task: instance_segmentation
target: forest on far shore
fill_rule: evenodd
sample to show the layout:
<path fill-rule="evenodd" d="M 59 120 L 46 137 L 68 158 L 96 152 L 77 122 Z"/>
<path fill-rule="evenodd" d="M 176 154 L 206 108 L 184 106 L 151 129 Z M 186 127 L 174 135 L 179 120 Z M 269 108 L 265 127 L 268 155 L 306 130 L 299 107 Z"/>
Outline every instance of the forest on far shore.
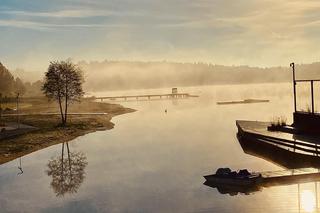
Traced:
<path fill-rule="evenodd" d="M 134 89 L 172 87 L 194 86 L 205 85 L 238 84 L 264 83 L 289 82 L 292 80 L 292 69 L 289 67 L 271 67 L 265 68 L 245 66 L 228 66 L 203 63 L 181 63 L 161 61 L 155 62 L 110 61 L 93 62 L 82 61 L 77 64 L 85 71 L 86 82 L 84 86 L 87 91 L 121 90 Z M 318 63 L 296 65 L 296 70 L 297 78 L 309 79 L 310 78 L 320 78 L 320 63 Z"/>
<path fill-rule="evenodd" d="M 18 93 L 23 96 L 23 95 L 30 96 L 40 96 L 41 94 L 41 87 L 42 83 L 40 80 L 30 83 L 32 82 L 24 82 L 23 79 L 18 78 L 20 77 L 14 77 L 8 69 L 0 62 L 0 93 L 3 97 L 7 96 L 10 97 L 14 96 Z"/>
<path fill-rule="evenodd" d="M 227 66 L 202 63 L 182 63 L 162 61 L 147 62 L 131 61 L 110 61 L 106 60 L 101 62 L 95 61 L 87 62 L 82 60 L 76 64 L 83 70 L 85 79 L 84 90 L 90 92 L 117 90 L 142 89 L 169 87 L 197 86 L 204 85 L 239 84 L 289 82 L 292 80 L 292 69 L 289 67 L 273 67 L 265 68 L 245 66 Z M 10 72 L 5 66 L 0 63 L 0 93 L 11 96 L 18 92 L 22 95 L 27 96 L 42 96 L 41 90 L 43 75 L 46 70 L 35 72 L 29 72 L 22 69 L 14 70 Z M 320 62 L 309 64 L 296 64 L 297 79 L 312 79 L 316 78 L 320 79 Z"/>

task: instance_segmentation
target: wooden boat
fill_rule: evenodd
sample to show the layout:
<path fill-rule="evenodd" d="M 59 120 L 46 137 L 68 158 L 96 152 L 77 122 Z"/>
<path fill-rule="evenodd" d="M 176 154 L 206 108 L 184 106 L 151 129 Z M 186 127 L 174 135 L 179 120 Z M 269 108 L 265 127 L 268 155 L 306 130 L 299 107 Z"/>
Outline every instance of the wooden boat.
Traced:
<path fill-rule="evenodd" d="M 249 172 L 245 169 L 238 171 L 240 172 L 232 171 L 228 168 L 219 168 L 216 172 L 215 174 L 209 175 L 204 176 L 204 177 L 208 182 L 216 184 L 232 185 L 245 186 L 253 185 L 258 183 L 262 181 L 262 177 L 260 173 L 251 173 Z"/>

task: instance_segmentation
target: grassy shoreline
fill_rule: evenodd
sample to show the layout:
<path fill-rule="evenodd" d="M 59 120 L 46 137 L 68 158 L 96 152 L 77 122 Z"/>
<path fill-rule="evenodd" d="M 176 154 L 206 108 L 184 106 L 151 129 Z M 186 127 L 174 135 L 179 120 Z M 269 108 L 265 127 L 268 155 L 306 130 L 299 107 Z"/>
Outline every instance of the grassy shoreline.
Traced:
<path fill-rule="evenodd" d="M 69 117 L 67 126 L 63 127 L 59 125 L 60 121 L 60 116 L 56 115 L 36 115 L 33 113 L 50 113 L 57 112 L 56 103 L 48 103 L 42 100 L 31 104 L 31 107 L 25 108 L 20 112 L 29 115 L 20 116 L 21 123 L 37 127 L 38 129 L 32 132 L 9 139 L 4 139 L 0 141 L 0 165 L 20 157 L 50 146 L 72 140 L 78 137 L 92 132 L 112 129 L 115 125 L 110 120 L 115 116 L 136 111 L 117 104 L 102 103 L 87 101 L 72 105 L 69 112 L 72 113 L 88 113 L 92 112 L 107 113 L 106 115 L 70 115 Z M 1 121 L 8 122 L 13 122 L 17 120 L 16 116 L 4 116 Z"/>

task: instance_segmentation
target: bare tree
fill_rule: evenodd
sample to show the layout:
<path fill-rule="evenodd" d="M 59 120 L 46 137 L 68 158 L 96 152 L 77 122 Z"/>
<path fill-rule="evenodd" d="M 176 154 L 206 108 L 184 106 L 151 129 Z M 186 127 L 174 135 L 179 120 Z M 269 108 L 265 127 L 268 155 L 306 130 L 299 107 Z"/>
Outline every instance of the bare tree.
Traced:
<path fill-rule="evenodd" d="M 84 94 L 82 87 L 83 82 L 84 82 L 82 73 L 81 69 L 71 62 L 69 61 L 55 61 L 50 63 L 48 70 L 45 74 L 44 85 L 43 83 L 42 90 L 43 92 L 50 100 L 54 99 L 58 102 L 61 116 L 62 125 L 65 125 L 67 122 L 68 109 L 68 105 L 76 101 L 80 101 L 81 98 Z"/>

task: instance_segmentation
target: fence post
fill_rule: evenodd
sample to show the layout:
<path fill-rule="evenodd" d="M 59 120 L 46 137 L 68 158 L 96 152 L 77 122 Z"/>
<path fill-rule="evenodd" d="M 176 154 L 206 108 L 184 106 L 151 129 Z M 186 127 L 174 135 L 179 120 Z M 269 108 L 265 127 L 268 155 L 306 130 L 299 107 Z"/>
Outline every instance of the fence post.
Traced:
<path fill-rule="evenodd" d="M 293 75 L 293 83 L 294 97 L 294 112 L 298 111 L 296 109 L 296 87 L 295 72 L 295 65 L 296 64 L 292 63 L 291 62 L 290 67 L 292 67 Z"/>
<path fill-rule="evenodd" d="M 314 93 L 313 84 L 313 80 L 309 81 L 311 82 L 311 97 L 312 101 L 311 99 L 312 103 L 312 114 L 314 114 Z"/>

